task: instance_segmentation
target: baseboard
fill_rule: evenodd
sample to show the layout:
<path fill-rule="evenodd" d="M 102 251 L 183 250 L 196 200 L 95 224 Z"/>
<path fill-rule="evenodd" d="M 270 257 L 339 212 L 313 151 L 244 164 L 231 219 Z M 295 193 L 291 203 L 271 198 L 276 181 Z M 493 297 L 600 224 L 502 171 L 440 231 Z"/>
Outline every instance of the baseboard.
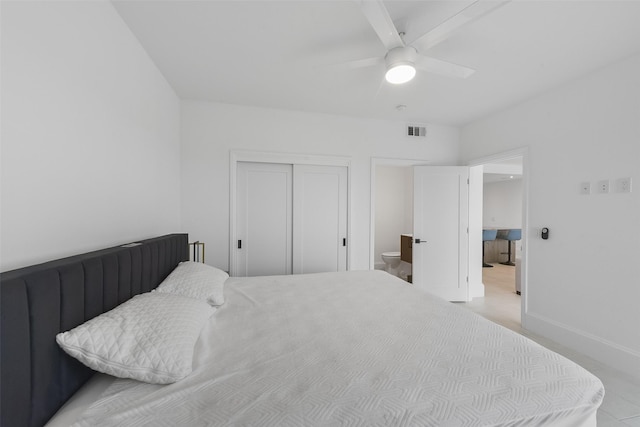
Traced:
<path fill-rule="evenodd" d="M 529 312 L 525 316 L 526 329 L 581 353 L 616 370 L 624 372 L 635 377 L 640 378 L 638 370 L 640 363 L 640 352 L 615 343 L 581 330 L 566 325 L 541 315 Z"/>

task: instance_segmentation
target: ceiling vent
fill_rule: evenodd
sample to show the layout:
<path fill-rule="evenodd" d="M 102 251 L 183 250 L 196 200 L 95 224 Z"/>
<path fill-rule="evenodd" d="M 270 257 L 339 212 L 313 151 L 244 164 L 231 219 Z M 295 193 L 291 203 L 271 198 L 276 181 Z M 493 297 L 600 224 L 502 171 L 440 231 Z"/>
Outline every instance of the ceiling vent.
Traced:
<path fill-rule="evenodd" d="M 422 126 L 415 126 L 409 125 L 407 128 L 407 136 L 414 137 L 426 137 L 426 127 Z"/>

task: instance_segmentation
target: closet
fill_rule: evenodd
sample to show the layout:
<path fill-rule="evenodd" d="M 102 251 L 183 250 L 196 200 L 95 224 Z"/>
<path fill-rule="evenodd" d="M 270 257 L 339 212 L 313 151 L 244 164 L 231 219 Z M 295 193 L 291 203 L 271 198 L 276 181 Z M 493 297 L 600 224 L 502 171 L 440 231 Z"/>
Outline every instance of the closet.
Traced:
<path fill-rule="evenodd" d="M 237 162 L 235 231 L 233 276 L 246 276 L 296 274 L 347 270 L 347 168 L 343 166 L 249 162 Z"/>

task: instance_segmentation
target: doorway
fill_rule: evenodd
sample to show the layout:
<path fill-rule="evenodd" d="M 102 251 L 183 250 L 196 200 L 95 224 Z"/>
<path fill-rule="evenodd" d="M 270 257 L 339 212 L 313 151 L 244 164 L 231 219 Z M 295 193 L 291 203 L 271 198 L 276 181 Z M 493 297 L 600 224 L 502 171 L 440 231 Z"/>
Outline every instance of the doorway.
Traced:
<path fill-rule="evenodd" d="M 375 215 L 374 228 L 375 232 L 374 245 L 374 269 L 385 269 L 385 264 L 382 258 L 382 253 L 401 252 L 401 235 L 411 235 L 413 228 L 413 168 L 409 166 L 385 165 L 377 165 L 375 173 L 376 178 L 375 199 L 372 203 Z M 402 260 L 396 271 L 399 277 L 407 280 L 411 274 L 411 263 Z"/>
<path fill-rule="evenodd" d="M 522 148 L 472 160 L 468 164 L 473 177 L 472 181 L 481 182 L 483 173 L 484 165 L 495 163 L 507 163 L 518 157 L 521 167 L 522 206 L 521 211 L 521 240 L 517 252 L 520 261 L 517 276 L 520 280 L 521 295 L 519 299 L 519 327 L 526 328 L 527 292 L 527 250 L 528 210 L 528 152 L 526 148 Z M 474 199 L 469 220 L 470 229 L 478 229 L 477 237 L 473 231 L 470 236 L 469 263 L 470 289 L 471 297 L 476 300 L 485 295 L 482 279 L 482 212 L 482 200 L 483 184 L 473 185 L 470 191 L 470 200 Z M 415 165 L 429 165 L 429 161 L 380 158 L 371 158 L 371 210 L 370 233 L 370 269 L 380 268 L 380 261 L 376 251 L 376 228 L 378 224 L 376 217 L 376 194 L 378 185 L 376 183 L 376 169 L 382 165 L 401 166 L 410 168 Z"/>
<path fill-rule="evenodd" d="M 427 161 L 372 158 L 371 178 L 372 184 L 370 266 L 381 268 L 381 259 L 388 261 L 387 271 L 400 276 L 422 290 L 439 296 L 450 301 L 468 301 L 471 295 L 469 283 L 472 275 L 469 271 L 469 214 L 470 204 L 468 196 L 469 181 L 471 168 L 456 166 L 430 166 Z M 389 210 L 389 200 L 395 200 L 399 213 L 390 221 L 383 213 Z M 388 183 L 388 170 L 400 170 L 400 178 Z M 398 269 L 392 262 L 394 257 L 403 261 Z M 407 224 L 404 220 L 412 212 L 413 221 Z M 392 230 L 389 240 L 384 238 L 385 230 Z M 390 186 L 390 196 L 380 192 Z M 403 193 L 401 199 L 394 199 L 399 193 Z M 404 203 L 402 199 L 407 199 L 412 203 Z M 407 244 L 401 243 L 408 240 Z"/>
<path fill-rule="evenodd" d="M 497 239 L 482 242 L 484 251 L 483 258 L 482 278 L 484 289 L 484 296 L 473 300 L 466 306 L 485 317 L 513 330 L 519 331 L 524 327 L 526 303 L 527 206 L 527 149 L 520 149 L 474 160 L 468 164 L 482 167 L 483 190 L 482 205 L 482 230 L 497 230 Z M 519 240 L 511 241 L 507 238 L 514 238 L 514 233 L 508 234 L 506 230 L 520 230 Z M 485 234 L 490 237 L 492 232 Z"/>
<path fill-rule="evenodd" d="M 417 165 L 428 165 L 428 161 L 422 160 L 382 158 L 371 158 L 371 196 L 370 229 L 370 269 L 385 269 L 385 264 L 381 258 L 383 252 L 399 252 L 401 248 L 401 234 L 410 235 L 413 231 L 413 167 Z M 412 265 L 403 260 L 397 270 L 398 276 L 406 280 L 412 273 Z"/>

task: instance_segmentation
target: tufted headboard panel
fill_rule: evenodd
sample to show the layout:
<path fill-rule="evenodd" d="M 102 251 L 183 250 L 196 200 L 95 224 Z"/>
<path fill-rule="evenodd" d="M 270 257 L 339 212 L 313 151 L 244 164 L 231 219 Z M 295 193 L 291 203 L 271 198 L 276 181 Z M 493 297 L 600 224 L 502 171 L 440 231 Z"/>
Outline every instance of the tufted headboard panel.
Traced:
<path fill-rule="evenodd" d="M 55 413 L 92 375 L 93 371 L 64 353 L 57 345 L 55 336 L 115 307 L 135 295 L 152 290 L 181 262 L 189 259 L 187 234 L 173 234 L 137 242 L 140 244 L 115 247 L 1 273 L 0 315 L 0 367 L 2 379 L 0 389 L 0 423 L 2 427 L 44 425 Z"/>

